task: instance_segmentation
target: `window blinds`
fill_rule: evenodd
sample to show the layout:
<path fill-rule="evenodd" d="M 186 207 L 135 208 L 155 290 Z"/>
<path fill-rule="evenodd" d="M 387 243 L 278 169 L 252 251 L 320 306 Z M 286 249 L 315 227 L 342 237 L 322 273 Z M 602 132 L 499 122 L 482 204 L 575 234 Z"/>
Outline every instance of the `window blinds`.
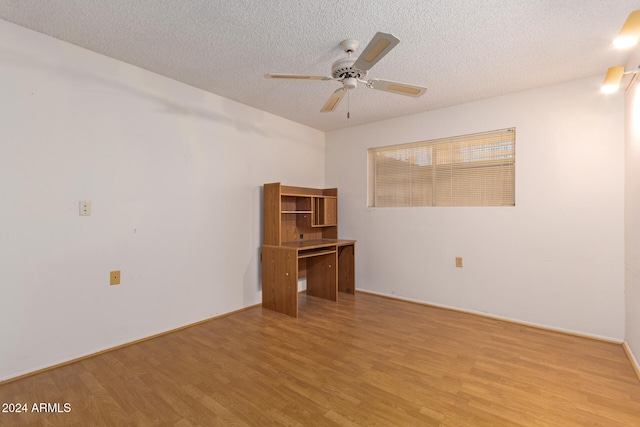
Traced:
<path fill-rule="evenodd" d="M 443 139 L 369 149 L 368 154 L 369 180 L 368 205 L 372 207 L 437 206 L 515 206 L 515 128 L 499 130 Z"/>

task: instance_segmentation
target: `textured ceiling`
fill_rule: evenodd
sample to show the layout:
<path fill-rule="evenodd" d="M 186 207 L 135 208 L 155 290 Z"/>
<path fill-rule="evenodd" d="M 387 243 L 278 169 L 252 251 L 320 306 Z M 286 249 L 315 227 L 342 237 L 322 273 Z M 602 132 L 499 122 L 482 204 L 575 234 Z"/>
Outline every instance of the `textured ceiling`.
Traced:
<path fill-rule="evenodd" d="M 359 0 L 323 1 L 277 0 L 265 1 L 231 0 L 0 0 L 0 18 L 225 97 L 321 130 L 326 131 L 449 106 L 541 86 L 605 73 L 609 66 L 625 64 L 629 52 L 614 51 L 612 42 L 630 12 L 640 8 L 640 0 Z M 342 39 L 359 39 L 362 49 L 377 31 L 390 32 L 400 39 L 400 43 L 369 72 L 369 78 L 380 78 L 427 86 L 427 94 L 417 99 L 369 89 L 361 85 L 331 113 L 320 113 L 320 108 L 340 83 L 333 81 L 288 81 L 263 79 L 265 73 L 288 73 L 329 75 L 332 62 L 344 55 L 339 46 Z M 345 118 L 348 104 L 352 118 Z"/>

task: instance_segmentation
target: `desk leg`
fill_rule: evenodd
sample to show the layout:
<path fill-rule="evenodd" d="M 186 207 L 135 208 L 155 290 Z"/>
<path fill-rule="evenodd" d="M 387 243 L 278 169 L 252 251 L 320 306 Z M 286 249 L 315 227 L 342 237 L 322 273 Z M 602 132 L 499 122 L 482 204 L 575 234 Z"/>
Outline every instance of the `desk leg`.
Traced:
<path fill-rule="evenodd" d="M 263 246 L 262 251 L 262 306 L 280 313 L 286 314 L 293 317 L 298 317 L 298 276 L 297 251 L 283 248 Z"/>
<path fill-rule="evenodd" d="M 338 273 L 338 287 L 340 292 L 355 294 L 355 245 L 347 245 L 339 248 L 338 261 L 339 270 Z"/>

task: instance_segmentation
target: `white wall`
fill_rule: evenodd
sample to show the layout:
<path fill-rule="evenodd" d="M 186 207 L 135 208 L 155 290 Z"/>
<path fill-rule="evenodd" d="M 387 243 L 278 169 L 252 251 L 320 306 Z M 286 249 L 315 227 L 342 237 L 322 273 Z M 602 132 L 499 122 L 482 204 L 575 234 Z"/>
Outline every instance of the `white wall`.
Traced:
<path fill-rule="evenodd" d="M 323 133 L 25 29 L 0 20 L 0 293 L 0 380 L 48 366 L 260 302 L 259 259 L 262 208 L 261 183 L 279 181 L 292 185 L 317 186 L 324 185 L 324 137 Z M 85 199 L 93 201 L 93 216 L 79 217 L 78 202 Z M 109 287 L 109 271 L 119 269 L 122 273 L 122 285 Z"/>
<path fill-rule="evenodd" d="M 605 97 L 600 92 L 601 76 L 586 79 L 328 133 L 326 137 L 326 185 L 340 187 L 340 233 L 342 237 L 357 239 L 356 275 L 358 289 L 467 310 L 582 334 L 621 341 L 624 337 L 624 173 L 623 98 L 621 94 Z M 473 133 L 516 126 L 516 207 L 491 208 L 366 208 L 367 148 Z M 455 256 L 464 257 L 464 268 L 455 268 Z"/>
<path fill-rule="evenodd" d="M 625 244 L 625 261 L 626 325 L 625 340 L 636 360 L 637 364 L 640 360 L 640 85 L 637 81 L 627 95 L 625 106 Z M 637 50 L 629 62 L 627 68 L 629 70 L 637 66 L 640 60 L 640 50 Z"/>
<path fill-rule="evenodd" d="M 626 339 L 635 354 L 640 354 L 640 199 L 638 191 L 640 154 L 639 131 L 627 138 L 626 211 L 624 206 L 623 94 L 603 97 L 598 90 L 601 76 L 326 134 L 326 177 L 323 133 L 64 43 L 0 20 L 0 231 L 0 381 L 11 377 L 260 302 L 258 254 L 261 241 L 261 183 L 275 181 L 304 186 L 337 186 L 340 190 L 340 237 L 357 239 L 357 284 L 362 289 L 617 340 Z M 512 208 L 447 208 L 371 209 L 366 207 L 366 148 L 463 134 L 512 126 L 517 128 L 517 206 Z M 78 200 L 93 200 L 93 216 L 78 217 Z M 624 308 L 624 218 L 626 212 L 626 336 Z M 120 268 L 123 284 L 109 287 L 108 272 Z M 632 123 L 638 108 L 627 107 L 627 123 Z M 465 268 L 455 269 L 454 256 L 464 256 Z"/>

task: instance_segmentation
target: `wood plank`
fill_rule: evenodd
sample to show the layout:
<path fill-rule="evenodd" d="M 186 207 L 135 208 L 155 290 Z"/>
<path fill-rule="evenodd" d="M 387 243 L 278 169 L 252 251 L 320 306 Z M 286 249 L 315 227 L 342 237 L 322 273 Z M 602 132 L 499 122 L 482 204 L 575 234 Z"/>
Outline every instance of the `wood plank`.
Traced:
<path fill-rule="evenodd" d="M 264 233 L 263 244 L 277 245 L 281 244 L 281 233 L 280 214 L 281 210 L 280 189 L 280 183 L 272 183 L 263 185 L 263 227 Z"/>
<path fill-rule="evenodd" d="M 0 413 L 1 426 L 63 425 L 67 426 L 156 425 L 226 425 L 249 426 L 275 425 L 382 426 L 394 425 L 455 426 L 640 426 L 640 385 L 621 345 L 534 328 L 480 316 L 358 293 L 357 297 L 345 293 L 335 302 L 304 295 L 299 296 L 300 315 L 297 319 L 257 307 L 99 355 L 92 358 L 0 385 L 0 402 L 68 402 L 72 409 L 70 413 Z"/>
<path fill-rule="evenodd" d="M 324 190 L 319 188 L 314 188 L 294 186 L 288 186 L 282 185 L 282 194 L 293 195 L 307 196 L 322 195 Z"/>
<path fill-rule="evenodd" d="M 325 198 L 324 205 L 324 216 L 323 223 L 326 225 L 338 225 L 337 212 L 337 198 Z"/>

